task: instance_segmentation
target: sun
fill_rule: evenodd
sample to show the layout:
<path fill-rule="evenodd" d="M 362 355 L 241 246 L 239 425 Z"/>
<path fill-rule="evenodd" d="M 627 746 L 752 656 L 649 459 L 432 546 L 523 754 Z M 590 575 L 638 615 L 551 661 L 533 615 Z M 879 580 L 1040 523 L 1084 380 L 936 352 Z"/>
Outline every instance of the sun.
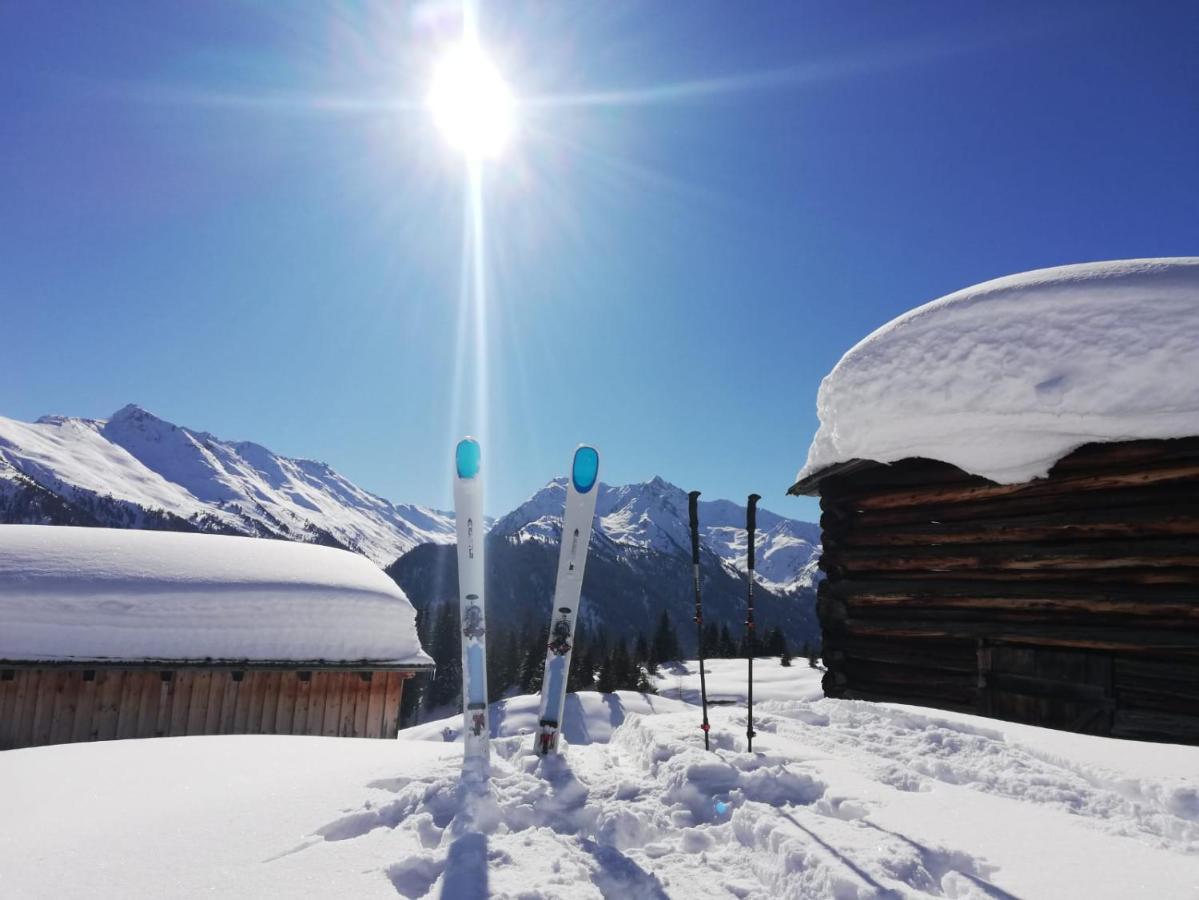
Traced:
<path fill-rule="evenodd" d="M 461 152 L 471 161 L 498 157 L 510 140 L 515 126 L 515 103 L 512 91 L 494 64 L 476 42 L 468 41 L 448 50 L 436 66 L 427 102 L 436 123 L 450 145 Z"/>

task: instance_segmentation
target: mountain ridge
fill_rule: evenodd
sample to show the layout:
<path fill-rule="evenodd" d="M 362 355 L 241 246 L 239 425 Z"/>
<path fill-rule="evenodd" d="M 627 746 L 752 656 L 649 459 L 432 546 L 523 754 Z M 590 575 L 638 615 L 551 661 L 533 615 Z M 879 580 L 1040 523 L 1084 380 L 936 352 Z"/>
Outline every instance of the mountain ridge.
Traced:
<path fill-rule="evenodd" d="M 419 607 L 448 600 L 456 586 L 454 514 L 411 504 L 396 504 L 361 489 L 322 461 L 282 456 L 253 441 L 228 441 L 206 431 L 175 425 L 131 403 L 104 420 L 52 415 L 30 423 L 0 417 L 0 522 L 168 529 L 258 536 L 319 543 L 362 552 L 392 574 Z M 627 632 L 667 607 L 680 622 L 691 616 L 690 543 L 686 493 L 659 475 L 643 483 L 615 486 L 600 483 L 583 607 L 585 620 Z M 495 609 L 518 617 L 551 601 L 567 479 L 556 477 L 510 512 L 489 524 L 489 590 L 494 592 Z M 812 633 L 819 527 L 759 509 L 756 570 L 761 602 L 796 640 Z M 715 620 L 735 625 L 745 593 L 745 508 L 729 500 L 701 500 L 699 506 L 705 605 Z"/>

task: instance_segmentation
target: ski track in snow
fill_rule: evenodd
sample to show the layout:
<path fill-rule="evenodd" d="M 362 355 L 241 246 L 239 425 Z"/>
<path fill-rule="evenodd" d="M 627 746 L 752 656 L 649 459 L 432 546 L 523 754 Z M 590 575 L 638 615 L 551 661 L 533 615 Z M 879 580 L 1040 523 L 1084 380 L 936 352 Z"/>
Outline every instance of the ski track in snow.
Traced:
<path fill-rule="evenodd" d="M 873 821 L 870 793 L 930 791 L 945 787 L 1000 796 L 1082 817 L 1088 826 L 1182 854 L 1199 852 L 1199 814 L 1194 791 L 1109 779 L 1101 771 L 1042 756 L 1008 742 L 1000 732 L 904 710 L 848 701 L 765 701 L 754 719 L 763 753 L 745 754 L 745 713 L 721 710 L 713 734 L 715 753 L 706 753 L 696 740 L 678 738 L 695 713 L 648 717 L 631 714 L 607 744 L 569 747 L 564 756 L 538 759 L 526 734 L 494 740 L 490 790 L 462 788 L 454 758 L 429 780 L 394 779 L 369 785 L 390 795 L 316 829 L 324 841 L 350 840 L 382 827 L 403 834 L 416 850 L 385 872 L 402 897 L 561 897 L 1014 897 L 994 881 L 998 866 L 961 848 L 928 843 Z M 848 756 L 874 789 L 844 796 L 818 775 L 817 759 Z M 777 744 L 805 746 L 812 757 L 801 761 L 770 749 Z M 516 874 L 505 864 L 520 859 Z"/>

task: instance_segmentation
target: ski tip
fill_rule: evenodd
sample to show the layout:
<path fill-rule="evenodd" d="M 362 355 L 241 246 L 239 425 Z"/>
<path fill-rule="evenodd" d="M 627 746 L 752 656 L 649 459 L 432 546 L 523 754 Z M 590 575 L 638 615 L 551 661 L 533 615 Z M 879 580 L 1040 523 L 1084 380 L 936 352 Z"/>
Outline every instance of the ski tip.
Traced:
<path fill-rule="evenodd" d="M 481 449 L 478 441 L 470 437 L 466 437 L 457 444 L 455 455 L 456 470 L 458 478 L 465 479 L 472 479 L 478 476 L 481 466 Z"/>
<path fill-rule="evenodd" d="M 572 482 L 576 491 L 581 494 L 586 494 L 593 488 L 598 478 L 599 456 L 598 451 L 593 447 L 586 445 L 581 445 L 575 452 L 572 467 Z"/>

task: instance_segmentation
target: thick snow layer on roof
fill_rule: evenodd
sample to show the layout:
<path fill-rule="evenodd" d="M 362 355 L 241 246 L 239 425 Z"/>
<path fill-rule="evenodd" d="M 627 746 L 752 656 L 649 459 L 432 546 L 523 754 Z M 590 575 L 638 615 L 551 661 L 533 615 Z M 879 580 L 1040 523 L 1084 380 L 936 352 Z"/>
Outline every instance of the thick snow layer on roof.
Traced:
<path fill-rule="evenodd" d="M 414 609 L 395 583 L 367 558 L 343 550 L 273 540 L 170 532 L 0 524 L 0 660 L 205 660 L 370 662 L 429 664 L 416 635 Z"/>
<path fill-rule="evenodd" d="M 848 351 L 822 383 L 818 395 L 819 428 L 798 480 L 855 457 L 887 463 L 914 456 L 939 460 L 1001 483 L 1017 483 L 1046 475 L 1056 461 L 1085 443 L 1180 437 L 1199 434 L 1199 257 L 1090 263 L 1035 271 L 1001 278 L 956 292 L 913 310 L 882 327 Z"/>

